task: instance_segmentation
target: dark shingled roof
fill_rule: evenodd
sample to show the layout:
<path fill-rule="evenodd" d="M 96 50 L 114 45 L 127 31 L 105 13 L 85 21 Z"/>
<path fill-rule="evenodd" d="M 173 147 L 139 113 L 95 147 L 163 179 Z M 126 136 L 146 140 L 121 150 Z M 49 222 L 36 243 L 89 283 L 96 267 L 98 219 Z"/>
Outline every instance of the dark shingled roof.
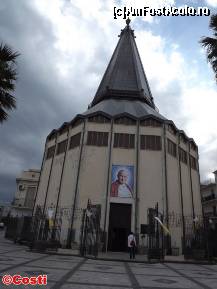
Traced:
<path fill-rule="evenodd" d="M 105 99 L 111 99 L 113 98 L 135 100 L 139 100 L 145 103 L 154 108 L 155 108 L 154 102 L 146 76 L 143 67 L 136 44 L 133 30 L 131 28 L 128 21 L 127 25 L 121 32 L 120 38 L 101 82 L 91 105 L 93 106 Z"/>
<path fill-rule="evenodd" d="M 97 113 L 97 112 L 101 112 L 108 115 L 112 117 L 114 117 L 118 115 L 125 114 L 133 117 L 137 119 L 140 118 L 147 117 L 145 116 L 151 115 L 157 118 L 164 120 L 166 120 L 166 118 L 165 118 L 154 109 L 146 103 L 138 100 L 133 101 L 129 100 L 113 99 L 105 99 L 87 110 L 87 111 L 81 115 L 86 116 Z"/>
<path fill-rule="evenodd" d="M 188 140 L 196 145 L 193 139 L 186 136 L 184 132 L 179 130 L 172 121 L 167 119 L 160 114 L 154 104 L 153 98 L 150 90 L 136 44 L 133 30 L 129 26 L 129 20 L 127 20 L 127 26 L 122 30 L 119 41 L 114 52 L 93 100 L 87 111 L 81 114 L 79 114 L 69 122 L 62 125 L 59 130 L 63 129 L 69 125 L 75 124 L 75 122 L 79 122 L 84 119 L 96 115 L 101 114 L 114 119 L 119 117 L 126 116 L 136 119 L 154 118 L 165 123 L 173 125 L 175 130 L 186 137 Z M 50 139 L 58 133 L 58 130 L 54 130 L 48 135 L 48 139 Z"/>

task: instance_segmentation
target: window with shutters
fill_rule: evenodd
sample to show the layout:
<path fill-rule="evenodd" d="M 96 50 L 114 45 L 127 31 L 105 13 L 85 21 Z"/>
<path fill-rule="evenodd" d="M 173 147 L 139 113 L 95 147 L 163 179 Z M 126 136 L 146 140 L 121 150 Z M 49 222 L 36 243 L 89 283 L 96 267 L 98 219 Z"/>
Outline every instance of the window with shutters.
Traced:
<path fill-rule="evenodd" d="M 185 151 L 181 148 L 179 148 L 179 155 L 180 161 L 186 164 L 187 164 L 187 152 Z"/>
<path fill-rule="evenodd" d="M 67 147 L 67 139 L 59 143 L 58 144 L 57 149 L 57 153 L 56 154 L 58 155 L 65 152 Z"/>
<path fill-rule="evenodd" d="M 55 152 L 55 145 L 53 146 L 48 148 L 47 150 L 46 159 L 49 159 L 53 157 Z"/>
<path fill-rule="evenodd" d="M 74 148 L 80 146 L 81 133 L 78 133 L 78 134 L 71 136 L 70 140 L 69 149 L 69 150 Z"/>
<path fill-rule="evenodd" d="M 82 124 L 84 120 L 82 119 L 77 119 L 76 121 L 72 122 L 71 127 L 73 128 L 81 124 L 81 122 Z"/>
<path fill-rule="evenodd" d="M 174 126 L 170 124 L 168 126 L 168 130 L 171 134 L 176 135 L 177 132 Z"/>
<path fill-rule="evenodd" d="M 104 116 L 100 115 L 95 115 L 97 116 L 93 116 L 88 118 L 88 122 L 101 123 L 109 123 L 110 121 L 110 119 Z"/>
<path fill-rule="evenodd" d="M 88 131 L 87 139 L 87 143 L 85 144 L 92 146 L 108 146 L 108 133 L 106 132 L 100 132 L 92 131 Z"/>
<path fill-rule="evenodd" d="M 55 130 L 53 130 L 50 134 L 48 138 L 48 140 L 52 140 L 56 138 L 57 134 L 57 131 Z"/>
<path fill-rule="evenodd" d="M 197 170 L 197 162 L 196 158 L 190 155 L 190 165 L 192 169 Z"/>
<path fill-rule="evenodd" d="M 66 126 L 65 126 L 59 130 L 59 135 L 61 135 L 67 132 L 68 131 L 68 127 Z"/>
<path fill-rule="evenodd" d="M 187 140 L 185 136 L 184 135 L 180 135 L 180 139 L 182 143 L 183 142 L 185 145 L 187 142 Z"/>
<path fill-rule="evenodd" d="M 141 135 L 140 138 L 140 148 L 144 150 L 161 150 L 162 147 L 161 142 L 161 138 L 160 136 L 150 135 Z"/>
<path fill-rule="evenodd" d="M 177 147 L 175 143 L 168 139 L 167 138 L 168 152 L 168 153 L 174 157 L 178 156 L 177 155 Z"/>
<path fill-rule="evenodd" d="M 133 119 L 126 117 L 121 117 L 114 120 L 115 125 L 116 124 L 131 125 L 135 125 L 136 123 L 137 122 Z"/>
<path fill-rule="evenodd" d="M 196 145 L 192 142 L 190 144 L 190 148 L 195 151 L 197 151 L 197 149 Z"/>
<path fill-rule="evenodd" d="M 114 138 L 114 143 L 113 147 L 116 148 L 134 148 L 135 146 L 135 135 L 133 134 L 117 133 L 115 133 Z"/>
<path fill-rule="evenodd" d="M 140 123 L 141 126 L 154 127 L 162 127 L 162 123 L 160 121 L 150 118 L 149 119 L 141 120 Z"/>

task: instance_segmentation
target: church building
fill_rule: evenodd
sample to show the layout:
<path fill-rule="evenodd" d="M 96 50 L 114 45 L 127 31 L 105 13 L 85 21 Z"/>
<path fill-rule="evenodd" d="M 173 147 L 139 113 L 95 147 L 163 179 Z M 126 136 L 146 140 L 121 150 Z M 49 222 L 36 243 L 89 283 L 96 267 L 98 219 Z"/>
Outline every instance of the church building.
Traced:
<path fill-rule="evenodd" d="M 159 213 L 164 216 L 165 224 L 170 232 L 172 247 L 179 248 L 181 253 L 183 242 L 186 237 L 185 222 L 186 218 L 192 222 L 198 216 L 202 216 L 198 159 L 198 149 L 196 143 L 174 124 L 174 122 L 161 115 L 155 105 L 151 90 L 141 60 L 135 40 L 134 32 L 127 19 L 127 25 L 121 32 L 119 40 L 97 90 L 92 102 L 84 113 L 78 114 L 71 120 L 49 134 L 46 140 L 44 153 L 34 209 L 40 207 L 43 213 L 53 220 L 55 224 L 59 226 L 59 236 L 62 246 L 79 245 L 81 232 L 82 218 L 82 212 L 87 206 L 88 201 L 93 205 L 100 207 L 100 231 L 103 236 L 102 240 L 105 250 L 122 251 L 126 249 L 127 236 L 131 230 L 136 234 L 138 246 L 142 246 L 143 238 L 141 228 L 146 228 L 148 208 L 153 208 L 158 204 Z"/>

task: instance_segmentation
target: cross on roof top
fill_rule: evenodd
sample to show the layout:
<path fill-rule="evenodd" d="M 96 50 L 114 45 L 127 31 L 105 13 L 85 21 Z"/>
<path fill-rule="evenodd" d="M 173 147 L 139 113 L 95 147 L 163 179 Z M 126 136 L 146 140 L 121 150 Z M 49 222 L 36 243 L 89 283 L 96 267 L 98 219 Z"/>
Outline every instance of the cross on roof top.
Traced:
<path fill-rule="evenodd" d="M 127 26 L 129 26 L 129 25 L 131 21 L 129 17 L 128 18 L 126 21 Z"/>

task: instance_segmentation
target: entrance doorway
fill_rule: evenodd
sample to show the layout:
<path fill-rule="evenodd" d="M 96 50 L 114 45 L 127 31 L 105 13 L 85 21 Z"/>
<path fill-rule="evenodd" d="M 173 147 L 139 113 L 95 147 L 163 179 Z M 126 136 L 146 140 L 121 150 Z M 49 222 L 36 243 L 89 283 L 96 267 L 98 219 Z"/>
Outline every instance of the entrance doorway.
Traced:
<path fill-rule="evenodd" d="M 132 205 L 130 204 L 110 203 L 110 210 L 109 223 L 108 246 L 108 250 L 113 251 L 126 251 L 127 249 L 127 239 L 128 235 L 131 230 L 131 217 Z"/>

